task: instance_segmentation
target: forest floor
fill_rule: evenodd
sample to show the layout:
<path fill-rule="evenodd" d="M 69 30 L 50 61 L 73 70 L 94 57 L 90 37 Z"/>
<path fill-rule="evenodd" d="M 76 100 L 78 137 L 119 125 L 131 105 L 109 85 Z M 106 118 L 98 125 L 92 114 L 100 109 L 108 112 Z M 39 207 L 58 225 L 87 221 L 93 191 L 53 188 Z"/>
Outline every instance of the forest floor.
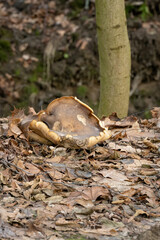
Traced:
<path fill-rule="evenodd" d="M 9 239 L 20 239 L 27 240 L 31 239 L 66 240 L 104 240 L 108 239 L 115 240 L 123 239 L 128 240 L 136 239 L 147 240 L 160 240 L 160 108 L 154 108 L 152 111 L 152 118 L 148 120 L 139 120 L 135 117 L 129 117 L 123 120 L 117 120 L 114 115 L 107 118 L 103 119 L 103 124 L 111 129 L 112 134 L 111 138 L 104 142 L 89 149 L 81 149 L 77 150 L 56 146 L 41 145 L 34 142 L 29 143 L 16 126 L 14 119 L 8 126 L 8 118 L 0 119 L 0 202 L 0 239 L 4 240 Z"/>
<path fill-rule="evenodd" d="M 9 0 L 0 2 L 0 105 L 4 107 L 0 109 L 0 116 L 5 116 L 9 115 L 14 106 L 21 107 L 33 106 L 36 110 L 44 109 L 48 103 L 55 98 L 67 95 L 72 95 L 77 97 L 91 106 L 96 112 L 99 99 L 99 68 L 96 31 L 95 11 L 94 0 L 90 1 L 89 9 L 84 9 L 84 0 L 69 0 L 71 1 L 57 0 L 52 1 L 44 0 L 36 0 L 32 1 L 28 0 Z M 147 117 L 147 110 L 155 106 L 159 106 L 160 102 L 159 90 L 160 88 L 160 50 L 159 46 L 160 40 L 160 12 L 158 0 L 153 1 L 148 0 L 149 12 L 146 10 L 148 5 L 132 5 L 131 1 L 126 1 L 126 6 L 128 29 L 131 46 L 132 54 L 131 92 L 129 113 L 135 113 L 139 111 L 144 111 Z"/>
<path fill-rule="evenodd" d="M 8 125 L 8 117 L 15 106 L 20 108 L 33 107 L 38 111 L 45 108 L 52 99 L 66 95 L 76 96 L 96 110 L 98 105 L 99 93 L 99 75 L 94 0 L 90 1 L 89 10 L 84 9 L 84 1 L 78 0 L 57 0 L 53 1 L 41 0 L 9 0 L 0 2 L 0 122 L 0 240 L 12 239 L 85 240 L 103 240 L 107 239 L 116 240 L 122 239 L 129 240 L 135 239 L 156 240 L 160 239 L 160 114 L 160 108 L 156 108 L 160 103 L 159 89 L 160 85 L 160 35 L 159 0 L 148 1 L 152 16 L 143 8 L 128 5 L 128 29 L 132 52 L 132 64 L 130 112 L 144 111 L 146 117 L 150 116 L 150 119 L 139 119 L 134 117 L 118 120 L 113 116 L 103 119 L 104 123 L 112 133 L 112 137 L 106 141 L 91 148 L 75 150 L 57 146 L 49 146 L 27 141 L 25 137 L 20 134 L 15 124 Z M 145 111 L 151 108 L 151 111 Z"/>

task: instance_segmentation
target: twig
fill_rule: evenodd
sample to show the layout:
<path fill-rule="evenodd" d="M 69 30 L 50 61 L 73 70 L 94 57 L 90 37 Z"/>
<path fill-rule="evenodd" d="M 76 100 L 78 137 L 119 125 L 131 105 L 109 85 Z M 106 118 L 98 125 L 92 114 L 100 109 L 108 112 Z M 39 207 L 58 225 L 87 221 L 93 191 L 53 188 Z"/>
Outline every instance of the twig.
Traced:
<path fill-rule="evenodd" d="M 3 164 L 6 166 L 12 166 L 19 170 L 23 171 L 24 172 L 28 175 L 32 176 L 34 175 L 30 173 L 23 169 L 8 161 L 4 159 L 2 159 L 0 160 L 2 163 Z M 14 170 L 18 175 L 19 173 L 19 171 L 15 170 Z M 26 181 L 26 178 L 25 180 L 24 176 L 21 177 Z M 14 169 L 9 168 L 12 170 Z"/>

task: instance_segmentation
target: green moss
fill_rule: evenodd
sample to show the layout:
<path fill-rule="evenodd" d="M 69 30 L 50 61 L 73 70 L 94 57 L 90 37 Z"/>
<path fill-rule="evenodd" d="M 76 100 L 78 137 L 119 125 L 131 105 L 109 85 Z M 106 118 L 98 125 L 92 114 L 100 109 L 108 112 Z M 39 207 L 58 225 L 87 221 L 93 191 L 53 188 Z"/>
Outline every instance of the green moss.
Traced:
<path fill-rule="evenodd" d="M 74 1 L 70 2 L 69 6 L 74 10 L 81 9 L 79 8 L 84 8 L 84 0 L 72 0 Z"/>
<path fill-rule="evenodd" d="M 24 88 L 23 87 L 21 98 L 21 102 L 16 105 L 17 108 L 26 108 L 24 107 L 28 106 L 28 100 L 31 94 L 35 93 L 36 95 L 39 91 L 39 89 L 36 84 L 38 77 L 42 76 L 43 71 L 43 67 L 41 63 L 38 63 L 34 70 L 30 75 L 28 79 L 28 82 Z M 21 69 L 19 68 L 17 68 L 14 73 L 15 77 L 20 77 L 22 74 Z"/>
<path fill-rule="evenodd" d="M 59 61 L 63 59 L 63 54 L 65 54 L 61 51 L 56 51 L 55 54 L 54 60 L 55 62 Z"/>
<path fill-rule="evenodd" d="M 28 100 L 24 100 L 20 102 L 21 103 L 16 104 L 16 108 L 18 108 L 22 109 L 28 106 Z"/>
<path fill-rule="evenodd" d="M 77 18 L 82 8 L 84 8 L 85 2 L 84 4 L 84 0 L 74 0 L 70 2 L 69 6 L 71 9 L 70 13 L 69 11 L 68 17 L 70 17 L 72 19 Z"/>
<path fill-rule="evenodd" d="M 73 32 L 75 33 L 72 33 L 72 41 L 74 42 L 78 40 L 79 34 L 77 32 Z"/>
<path fill-rule="evenodd" d="M 84 23 L 89 17 L 87 15 L 85 15 L 81 17 L 81 19 Z"/>
<path fill-rule="evenodd" d="M 28 81 L 31 83 L 35 83 L 37 81 L 38 77 L 41 77 L 43 72 L 43 67 L 42 63 L 39 63 L 34 70 L 33 73 L 29 76 Z"/>
<path fill-rule="evenodd" d="M 76 10 L 71 10 L 73 11 L 69 12 L 68 16 L 71 20 L 72 19 L 78 18 L 78 16 L 80 12 L 80 10 L 78 9 Z"/>
<path fill-rule="evenodd" d="M 24 89 L 24 92 L 27 97 L 33 93 L 38 93 L 38 89 L 36 85 L 34 84 L 36 83 L 32 83 L 28 84 Z"/>
<path fill-rule="evenodd" d="M 38 93 L 39 90 L 35 84 L 36 83 L 31 83 L 29 84 L 23 88 L 21 102 L 20 102 L 15 106 L 18 108 L 24 108 L 28 106 L 28 101 L 30 100 L 28 100 L 31 94 L 36 93 Z"/>
<path fill-rule="evenodd" d="M 39 29 L 35 29 L 34 33 L 36 36 L 40 36 L 41 32 L 40 33 Z"/>
<path fill-rule="evenodd" d="M 13 35 L 12 31 L 5 28 L 0 28 L 0 38 L 10 39 L 14 36 Z"/>
<path fill-rule="evenodd" d="M 43 71 L 43 67 L 41 63 L 38 63 L 36 67 L 32 73 L 29 77 L 28 79 L 28 83 L 23 89 L 22 97 L 23 97 L 22 101 L 19 105 L 18 107 L 24 107 L 28 105 L 28 98 L 29 98 L 31 94 L 35 93 L 36 95 L 39 91 L 39 89 L 36 84 L 38 77 L 42 76 Z M 16 74 L 20 74 L 19 69 L 17 69 L 16 72 Z"/>
<path fill-rule="evenodd" d="M 58 0 L 62 3 L 60 4 L 65 4 L 66 2 L 66 0 Z"/>
<path fill-rule="evenodd" d="M 89 103 L 87 103 L 92 110 L 93 108 L 93 110 L 96 115 L 98 115 L 98 110 L 99 104 L 97 104 L 99 103 L 95 104 L 90 101 L 87 102 Z"/>
<path fill-rule="evenodd" d="M 30 83 L 33 83 L 37 81 L 37 74 L 36 73 L 32 73 L 34 74 L 30 75 L 28 79 Z"/>
<path fill-rule="evenodd" d="M 126 7 L 125 8 L 127 19 L 129 16 L 135 8 L 136 7 L 130 4 L 126 4 Z"/>
<path fill-rule="evenodd" d="M 9 41 L 1 39 L 0 40 L 0 62 L 6 62 L 8 59 L 10 55 L 11 57 L 12 51 L 11 46 Z"/>
<path fill-rule="evenodd" d="M 144 89 L 141 89 L 139 92 L 139 96 L 144 97 L 148 96 L 148 92 Z"/>
<path fill-rule="evenodd" d="M 144 113 L 144 117 L 147 119 L 153 118 L 152 117 L 152 115 L 150 111 L 148 110 L 147 109 Z"/>
<path fill-rule="evenodd" d="M 88 79 L 89 81 L 93 79 L 98 79 L 98 71 L 96 67 L 90 65 L 89 67 L 88 65 Z"/>
<path fill-rule="evenodd" d="M 77 96 L 80 98 L 84 99 L 86 97 L 88 90 L 87 86 L 83 85 L 79 86 L 78 85 L 76 92 L 77 92 Z"/>
<path fill-rule="evenodd" d="M 43 63 L 41 62 L 40 61 L 35 70 L 35 71 L 40 74 L 43 73 Z"/>
<path fill-rule="evenodd" d="M 20 77 L 21 73 L 21 71 L 18 67 L 14 72 L 15 77 Z"/>

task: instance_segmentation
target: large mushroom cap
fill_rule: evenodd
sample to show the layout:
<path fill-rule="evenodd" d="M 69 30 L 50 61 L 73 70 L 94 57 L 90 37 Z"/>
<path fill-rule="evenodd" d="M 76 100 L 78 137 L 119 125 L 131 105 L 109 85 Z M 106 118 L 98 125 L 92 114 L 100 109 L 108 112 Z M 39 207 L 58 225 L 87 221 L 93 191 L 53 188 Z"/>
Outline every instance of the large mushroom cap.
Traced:
<path fill-rule="evenodd" d="M 52 101 L 48 106 L 46 110 L 38 112 L 38 118 L 30 123 L 30 129 L 33 131 L 30 133 L 30 137 L 37 140 L 37 135 L 46 140 L 48 140 L 55 144 L 62 145 L 66 147 L 77 148 L 86 148 L 90 147 L 99 142 L 107 139 L 110 137 L 110 133 L 107 128 L 103 128 L 100 124 L 100 120 L 93 114 L 93 110 L 90 107 L 83 103 L 75 97 L 62 97 Z"/>

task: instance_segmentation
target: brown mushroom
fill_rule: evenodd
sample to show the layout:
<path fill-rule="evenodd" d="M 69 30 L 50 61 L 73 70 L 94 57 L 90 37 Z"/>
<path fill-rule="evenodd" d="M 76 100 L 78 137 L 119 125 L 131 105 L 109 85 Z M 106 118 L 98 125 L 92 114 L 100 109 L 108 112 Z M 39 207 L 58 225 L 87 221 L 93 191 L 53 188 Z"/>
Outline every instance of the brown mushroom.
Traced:
<path fill-rule="evenodd" d="M 111 135 L 107 128 L 103 128 L 99 119 L 93 114 L 93 110 L 88 106 L 79 100 L 75 97 L 62 97 L 52 101 L 48 106 L 46 110 L 39 111 L 37 118 L 31 121 L 29 128 L 30 129 L 29 134 L 30 139 L 45 143 L 52 143 L 63 146 L 73 148 L 88 148 L 94 145 L 99 142 L 103 141 L 109 138 Z"/>

